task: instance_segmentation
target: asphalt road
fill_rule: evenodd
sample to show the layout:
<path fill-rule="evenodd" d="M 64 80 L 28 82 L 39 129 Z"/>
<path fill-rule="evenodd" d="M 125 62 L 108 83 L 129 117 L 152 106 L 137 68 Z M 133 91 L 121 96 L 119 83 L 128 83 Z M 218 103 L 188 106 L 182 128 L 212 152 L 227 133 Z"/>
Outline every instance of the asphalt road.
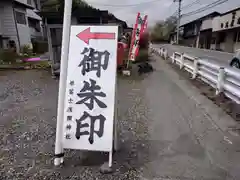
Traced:
<path fill-rule="evenodd" d="M 173 45 L 169 44 L 154 44 L 154 47 L 164 47 L 168 50 L 168 54 L 171 55 L 175 52 L 186 53 L 193 56 L 200 58 L 207 61 L 211 61 L 219 64 L 225 66 L 229 66 L 229 64 L 233 57 L 233 54 L 231 53 L 217 51 L 201 49 L 189 47 Z"/>
<path fill-rule="evenodd" d="M 157 59 L 153 64 L 155 71 L 140 77 L 134 73 L 131 77 L 118 76 L 117 96 L 118 118 L 121 143 L 119 152 L 115 153 L 113 160 L 114 174 L 102 175 L 98 169 L 108 156 L 103 153 L 95 152 L 87 152 L 72 150 L 66 150 L 63 166 L 57 168 L 53 166 L 57 103 L 58 80 L 51 79 L 51 73 L 39 70 L 19 71 L 0 71 L 0 115 L 0 179 L 9 180 L 135 180 L 240 180 L 240 164 L 239 135 L 231 131 L 231 128 L 236 128 L 237 124 L 221 110 L 199 93 L 198 89 L 194 88 L 188 81 L 180 76 L 164 61 Z"/>

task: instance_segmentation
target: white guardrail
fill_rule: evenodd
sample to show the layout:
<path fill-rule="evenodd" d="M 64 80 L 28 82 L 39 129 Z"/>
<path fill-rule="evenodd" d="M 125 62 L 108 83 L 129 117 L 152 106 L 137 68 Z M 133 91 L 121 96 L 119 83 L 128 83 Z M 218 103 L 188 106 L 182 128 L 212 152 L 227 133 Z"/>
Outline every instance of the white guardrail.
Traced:
<path fill-rule="evenodd" d="M 223 93 L 228 97 L 237 103 L 240 104 L 240 70 L 230 67 L 221 67 L 220 65 L 210 62 L 194 57 L 188 55 L 184 53 L 174 52 L 170 59 L 172 63 L 176 63 L 180 68 L 185 70 L 192 74 L 192 78 L 194 79 L 198 78 L 214 88 L 216 91 L 216 95 L 220 94 L 218 93 Z M 168 54 L 166 49 L 162 48 L 155 48 L 151 46 L 150 45 L 150 50 L 156 54 L 162 57 L 166 60 L 168 59 Z"/>

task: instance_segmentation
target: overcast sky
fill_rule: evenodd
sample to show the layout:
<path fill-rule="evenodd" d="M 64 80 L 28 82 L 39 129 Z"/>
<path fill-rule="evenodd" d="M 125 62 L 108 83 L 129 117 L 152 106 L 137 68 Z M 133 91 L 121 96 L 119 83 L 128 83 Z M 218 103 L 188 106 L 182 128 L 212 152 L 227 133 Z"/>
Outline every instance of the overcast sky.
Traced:
<path fill-rule="evenodd" d="M 149 25 L 153 25 L 156 21 L 163 20 L 176 12 L 179 3 L 173 3 L 173 0 L 116 0 L 86 0 L 86 2 L 93 6 L 102 10 L 107 10 L 112 13 L 117 17 L 127 22 L 128 26 L 132 26 L 135 22 L 136 16 L 138 12 L 145 15 L 148 15 Z M 192 20 L 207 14 L 214 11 L 225 12 L 235 8 L 240 7 L 240 0 L 228 0 L 228 1 L 211 9 L 202 12 L 188 17 L 182 18 L 181 23 L 184 23 Z M 187 8 L 183 7 L 197 0 L 182 0 L 183 12 L 184 13 L 190 12 L 194 10 L 198 9 L 211 3 L 217 0 L 198 0 L 199 2 Z"/>

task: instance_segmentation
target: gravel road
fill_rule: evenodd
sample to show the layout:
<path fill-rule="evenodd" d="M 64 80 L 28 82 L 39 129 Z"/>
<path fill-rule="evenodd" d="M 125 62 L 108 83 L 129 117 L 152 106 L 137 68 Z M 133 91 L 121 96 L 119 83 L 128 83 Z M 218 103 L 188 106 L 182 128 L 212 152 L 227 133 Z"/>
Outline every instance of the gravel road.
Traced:
<path fill-rule="evenodd" d="M 51 180 L 67 180 L 82 179 L 80 180 L 102 179 L 106 180 L 111 179 L 138 179 L 140 168 L 148 159 L 147 131 L 146 118 L 147 109 L 141 97 L 140 85 L 142 80 L 118 78 L 121 85 L 119 91 L 119 114 L 121 114 L 119 126 L 121 130 L 120 134 L 121 138 L 121 151 L 114 158 L 114 163 L 115 171 L 113 175 L 101 175 L 99 172 L 99 166 L 109 157 L 102 153 L 73 151 L 67 151 L 65 158 L 65 166 L 56 168 L 53 165 L 53 161 L 55 134 L 57 102 L 58 80 L 52 79 L 50 73 L 46 71 L 39 71 L 31 70 L 29 71 L 18 71 L 14 72 L 10 71 L 0 71 L 0 88 L 1 92 L 0 97 L 1 114 L 0 133 L 1 144 L 0 149 L 0 179 L 7 180 Z"/>
<path fill-rule="evenodd" d="M 132 180 L 136 179 L 143 180 L 239 180 L 240 161 L 239 138 L 238 134 L 229 134 L 229 122 L 233 127 L 232 119 L 218 109 L 200 101 L 193 100 L 199 96 L 199 92 L 186 82 L 161 60 L 154 63 L 155 72 L 138 77 L 135 73 L 132 77 L 118 77 L 118 117 L 120 133 L 120 151 L 116 153 L 113 159 L 114 173 L 107 175 L 103 175 L 99 172 L 99 168 L 108 157 L 105 153 L 66 150 L 65 161 L 63 167 L 53 167 L 53 161 L 56 120 L 57 102 L 58 80 L 51 79 L 51 73 L 47 71 L 34 70 L 24 71 L 0 71 L 0 104 L 1 108 L 0 131 L 0 179 L 5 180 Z M 212 108 L 215 113 L 208 113 Z M 214 122 L 222 122 L 221 126 Z"/>

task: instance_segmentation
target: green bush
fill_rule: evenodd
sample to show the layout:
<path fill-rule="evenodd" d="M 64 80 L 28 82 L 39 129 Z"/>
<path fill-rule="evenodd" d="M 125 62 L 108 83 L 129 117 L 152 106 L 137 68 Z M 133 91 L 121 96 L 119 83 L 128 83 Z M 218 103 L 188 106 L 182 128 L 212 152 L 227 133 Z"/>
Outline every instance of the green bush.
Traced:
<path fill-rule="evenodd" d="M 10 49 L 5 49 L 7 50 L 1 50 L 0 53 L 0 60 L 4 63 L 8 63 L 8 64 L 16 62 L 16 61 L 19 57 L 19 55 L 17 53 Z"/>
<path fill-rule="evenodd" d="M 21 47 L 21 53 L 26 57 L 28 57 L 32 56 L 33 52 L 31 47 L 29 46 L 31 45 L 25 45 Z"/>

